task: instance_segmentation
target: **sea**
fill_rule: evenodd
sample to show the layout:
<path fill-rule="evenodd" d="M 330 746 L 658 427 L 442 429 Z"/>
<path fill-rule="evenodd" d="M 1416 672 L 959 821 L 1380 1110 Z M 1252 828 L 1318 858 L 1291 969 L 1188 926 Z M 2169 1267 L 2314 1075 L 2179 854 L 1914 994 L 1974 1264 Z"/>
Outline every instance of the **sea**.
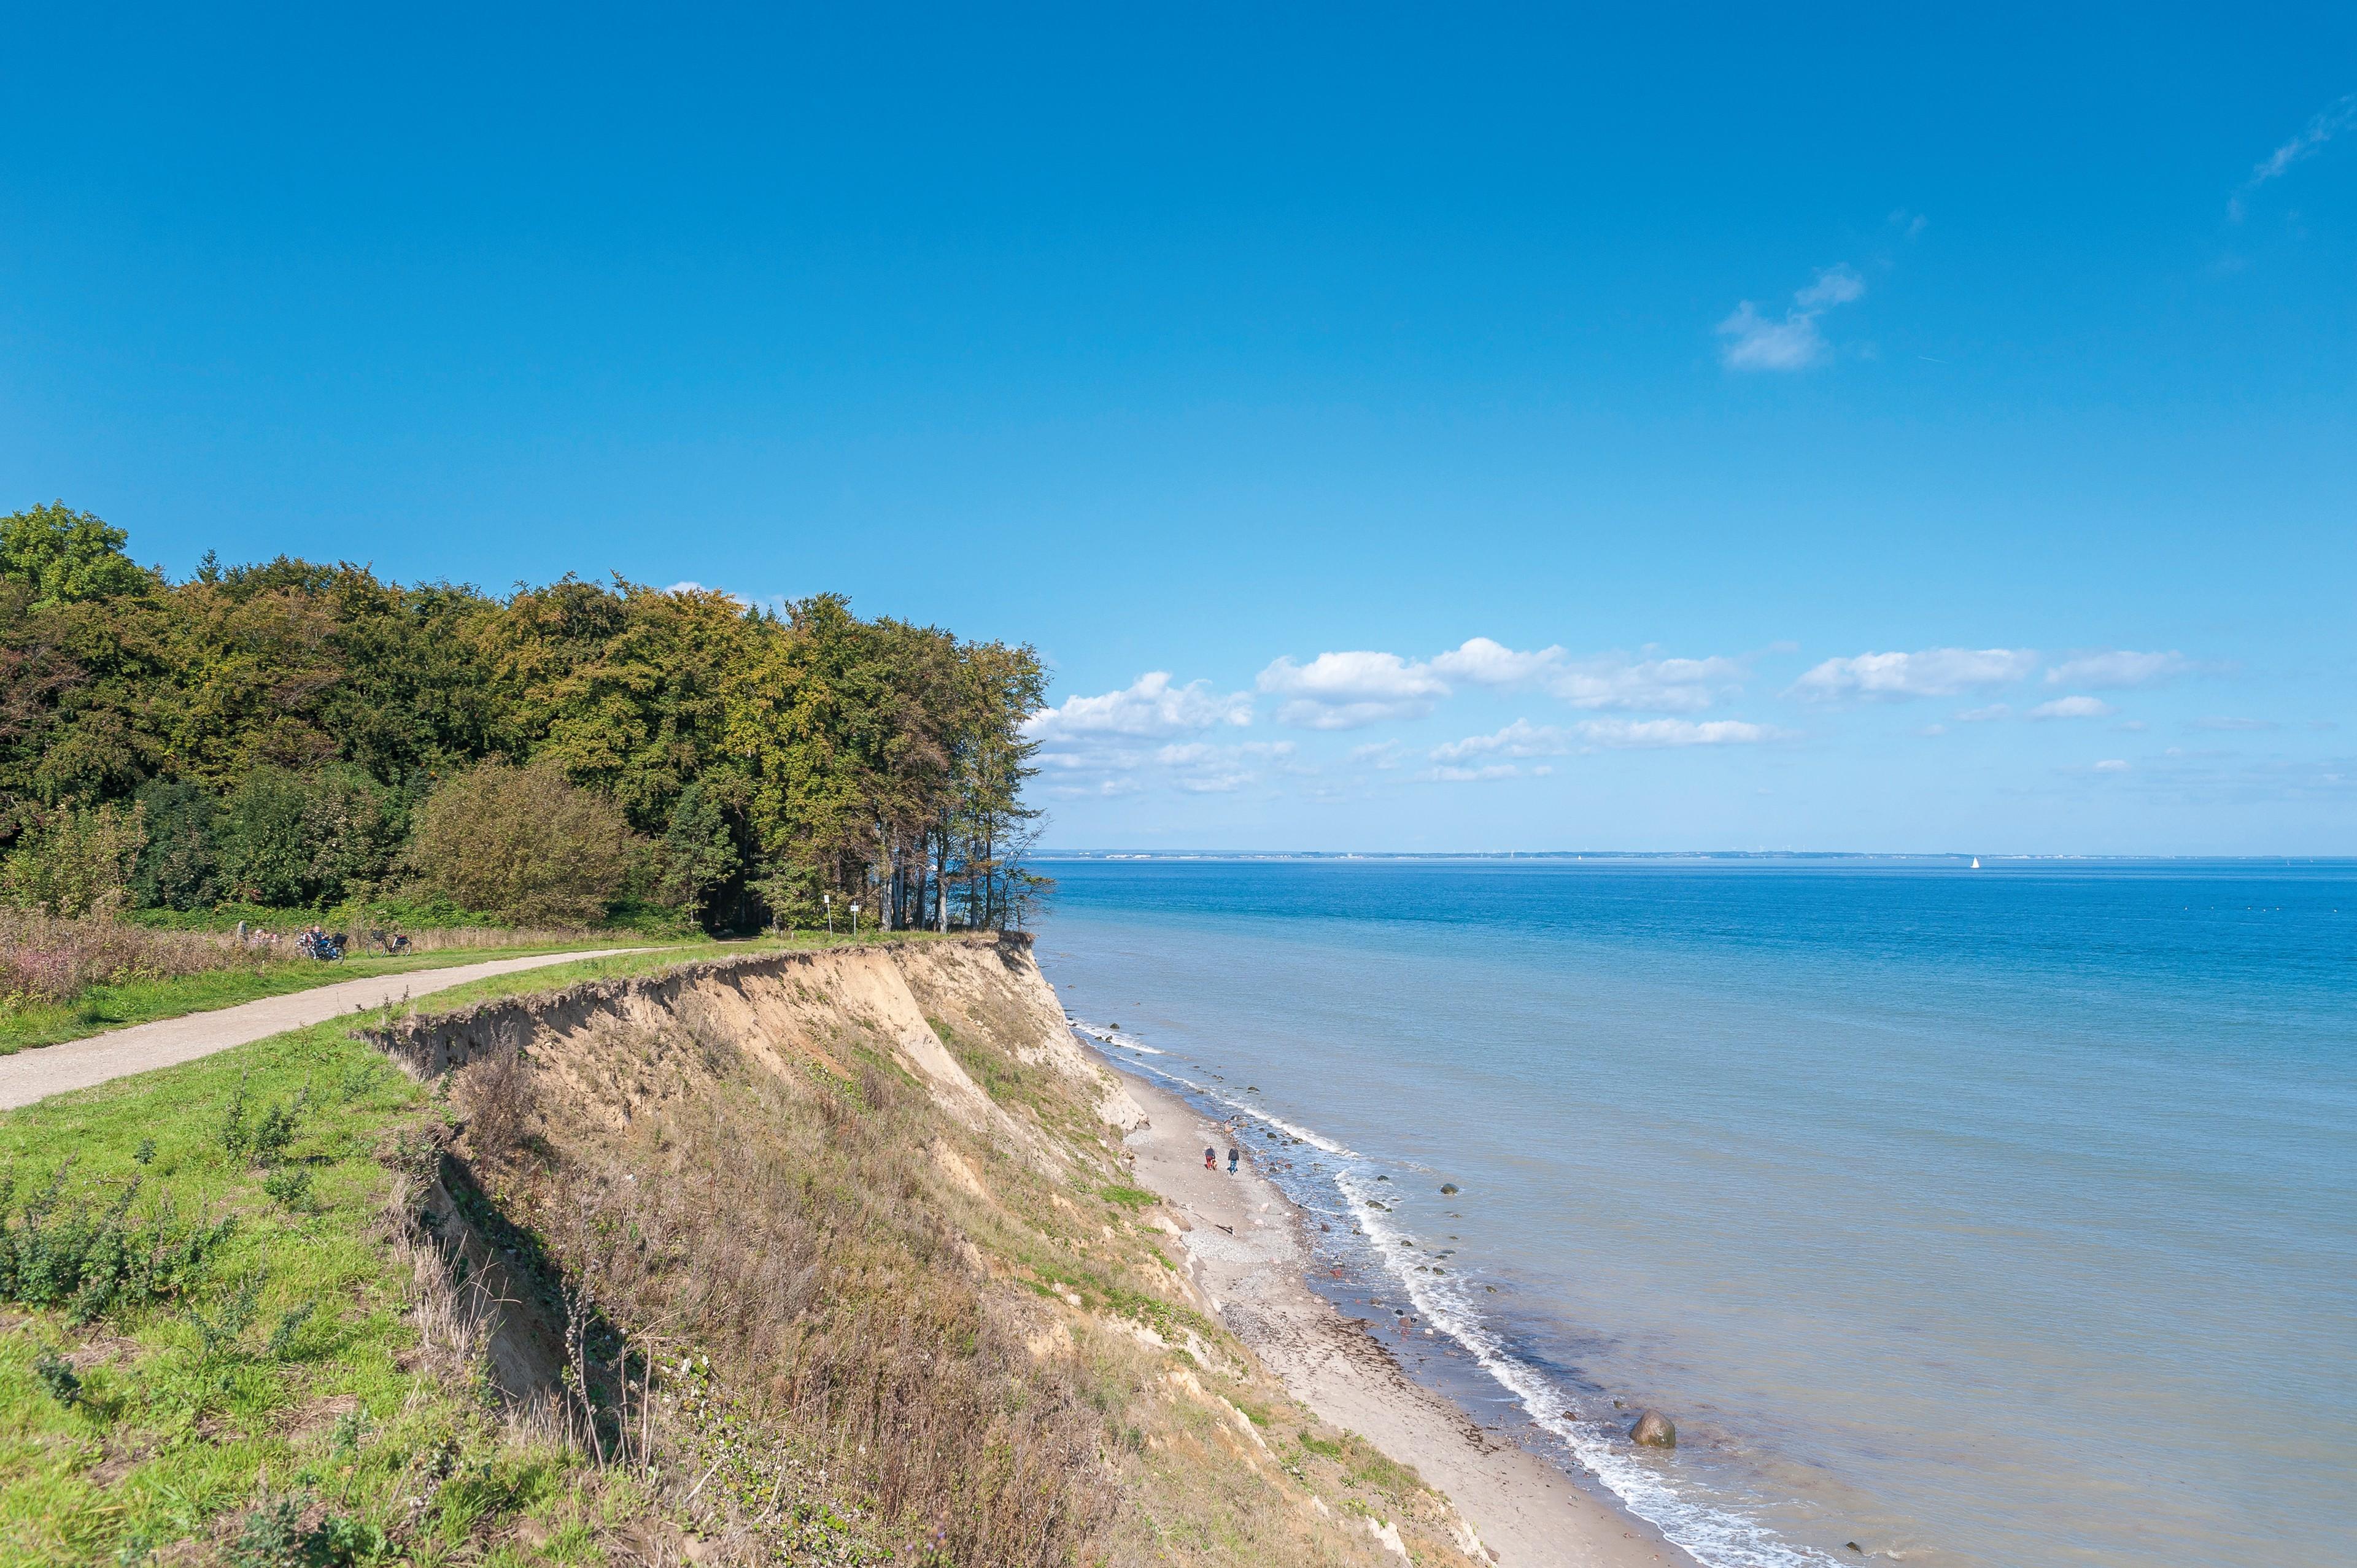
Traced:
<path fill-rule="evenodd" d="M 1253 1156 L 1309 1214 L 1319 1288 L 1483 1425 L 1536 1448 L 1714 1568 L 1892 1562 L 1933 1565 L 2351 1564 L 2357 1546 L 2357 862 L 1593 857 L 1373 859 L 1158 857 L 1043 862 L 1057 885 L 1036 949 L 1073 1023 L 1109 1057 L 1234 1124 Z M 1674 1451 L 1638 1450 L 1624 1434 L 1646 1408 L 1676 1423 Z"/>

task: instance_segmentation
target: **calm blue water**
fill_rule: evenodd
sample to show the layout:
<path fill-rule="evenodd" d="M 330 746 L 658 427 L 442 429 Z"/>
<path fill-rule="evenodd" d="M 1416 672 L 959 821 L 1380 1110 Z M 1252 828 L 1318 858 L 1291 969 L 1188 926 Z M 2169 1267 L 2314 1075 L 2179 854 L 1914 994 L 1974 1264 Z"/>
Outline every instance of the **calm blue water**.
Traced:
<path fill-rule="evenodd" d="M 1329 1226 L 1329 1294 L 1361 1317 L 1412 1316 L 1409 1363 L 1489 1423 L 1523 1433 L 1717 1565 L 1891 1559 L 1932 1564 L 2347 1564 L 2357 1552 L 2357 865 L 2018 863 L 1310 862 L 1055 862 L 1060 890 L 1039 951 L 1074 1019 L 1118 1036 L 1108 1055 L 1169 1078 L 1247 1130 L 1254 1151 Z M 1667 1459 L 1632 1455 L 1617 1430 L 1647 1404 L 1677 1420 L 1683 1445 Z"/>

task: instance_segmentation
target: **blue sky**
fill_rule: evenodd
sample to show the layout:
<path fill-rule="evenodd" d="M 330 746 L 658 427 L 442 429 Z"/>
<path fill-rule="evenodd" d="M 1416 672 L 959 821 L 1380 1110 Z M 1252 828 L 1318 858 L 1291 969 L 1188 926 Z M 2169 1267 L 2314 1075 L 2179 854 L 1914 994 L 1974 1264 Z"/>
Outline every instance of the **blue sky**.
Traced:
<path fill-rule="evenodd" d="M 11 21 L 20 89 L 0 162 L 0 500 L 66 499 L 132 530 L 135 552 L 170 569 L 288 551 L 496 586 L 571 572 L 725 586 L 753 599 L 839 588 L 863 608 L 1038 644 L 1056 671 L 1039 795 L 1064 847 L 1815 849 L 2352 854 L 2357 837 L 2357 14 L 2345 7 L 1984 11 L 1927 24 L 1888 8 L 1650 16 L 1501 8 L 1239 7 L 643 13 L 571 6 L 540 11 L 49 10 Z"/>

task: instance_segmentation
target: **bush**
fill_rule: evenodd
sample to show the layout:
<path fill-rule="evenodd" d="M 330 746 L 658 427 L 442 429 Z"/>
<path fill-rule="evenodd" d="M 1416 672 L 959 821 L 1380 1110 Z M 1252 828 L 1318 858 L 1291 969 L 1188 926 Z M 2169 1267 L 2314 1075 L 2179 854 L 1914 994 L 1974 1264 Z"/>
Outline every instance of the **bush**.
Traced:
<path fill-rule="evenodd" d="M 234 1216 L 211 1223 L 180 1220 L 167 1199 L 145 1220 L 133 1221 L 128 1215 L 140 1184 L 134 1179 L 101 1211 L 83 1201 L 64 1208 L 62 1197 L 69 1168 L 61 1167 L 46 1187 L 19 1204 L 15 1201 L 14 1176 L 0 1177 L 0 1301 L 28 1306 L 66 1306 L 76 1322 L 88 1322 L 114 1307 L 167 1300 L 184 1294 L 207 1277 L 215 1255 L 235 1230 Z"/>
<path fill-rule="evenodd" d="M 268 1196 L 288 1209 L 300 1210 L 307 1207 L 310 1199 L 313 1177 L 308 1168 L 289 1165 L 277 1168 L 264 1179 L 264 1187 Z"/>
<path fill-rule="evenodd" d="M 317 907 L 366 892 L 385 876 L 398 851 L 404 827 L 398 798 L 358 768 L 337 765 L 302 774 L 274 767 L 254 768 L 222 804 L 216 834 L 221 883 L 246 901 L 281 908 Z"/>
<path fill-rule="evenodd" d="M 45 1348 L 37 1356 L 33 1365 L 35 1373 L 51 1397 L 60 1405 L 72 1406 L 81 1398 L 81 1381 L 70 1363 L 51 1349 Z"/>
<path fill-rule="evenodd" d="M 439 788 L 420 811 L 409 853 L 410 863 L 433 888 L 464 907 L 520 922 L 587 924 L 600 918 L 622 887 L 641 851 L 618 807 L 602 796 L 571 784 L 553 762 L 520 768 L 491 760 L 457 775 Z"/>
<path fill-rule="evenodd" d="M 210 791 L 193 782 L 157 779 L 142 789 L 138 798 L 147 835 L 131 877 L 133 901 L 140 907 L 189 911 L 210 907 L 218 897 L 218 855 L 215 835 L 219 804 Z"/>
<path fill-rule="evenodd" d="M 110 915 L 127 904 L 132 866 L 145 839 L 142 811 L 136 805 L 127 813 L 111 803 L 87 808 L 70 806 L 59 810 L 8 856 L 0 873 L 8 900 L 20 908 L 67 918 Z"/>

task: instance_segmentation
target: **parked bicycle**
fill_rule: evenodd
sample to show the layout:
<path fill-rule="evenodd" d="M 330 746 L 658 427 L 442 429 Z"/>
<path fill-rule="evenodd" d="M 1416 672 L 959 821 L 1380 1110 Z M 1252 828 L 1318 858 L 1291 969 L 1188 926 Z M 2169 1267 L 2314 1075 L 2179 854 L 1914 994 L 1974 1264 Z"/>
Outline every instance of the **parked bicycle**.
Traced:
<path fill-rule="evenodd" d="M 317 926 L 303 933 L 298 941 L 298 950 L 303 955 L 317 961 L 329 962 L 341 961 L 346 955 L 347 938 L 344 933 L 328 933 Z"/>

